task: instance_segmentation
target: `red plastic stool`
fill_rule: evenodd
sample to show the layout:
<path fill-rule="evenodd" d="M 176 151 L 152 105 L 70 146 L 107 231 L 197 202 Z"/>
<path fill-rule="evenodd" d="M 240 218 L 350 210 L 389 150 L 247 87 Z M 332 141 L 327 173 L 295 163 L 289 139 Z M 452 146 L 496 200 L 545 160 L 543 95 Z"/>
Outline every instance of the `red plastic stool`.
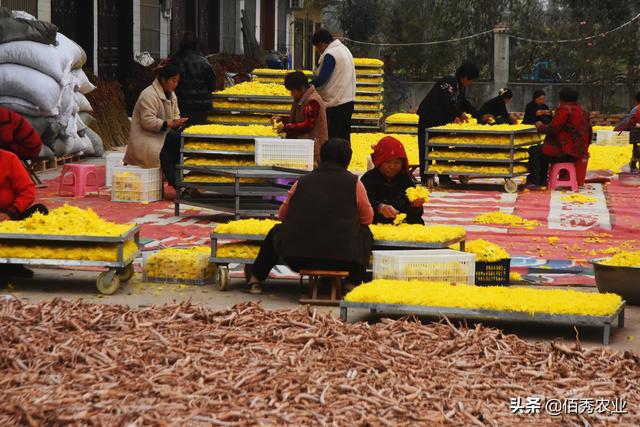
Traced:
<path fill-rule="evenodd" d="M 554 190 L 558 187 L 571 187 L 572 191 L 577 192 L 578 190 L 578 185 L 576 177 L 576 168 L 574 163 L 556 163 L 551 166 L 549 173 L 549 190 Z M 568 179 L 560 179 L 560 175 L 562 171 L 566 171 L 568 175 Z"/>
<path fill-rule="evenodd" d="M 95 165 L 85 164 L 64 164 L 60 177 L 58 193 L 59 197 L 63 191 L 71 191 L 74 197 L 85 197 L 85 193 L 88 191 L 97 191 L 99 196 L 99 185 L 100 183 L 97 169 Z M 65 183 L 65 176 L 70 173 L 72 179 L 71 183 Z M 89 183 L 90 176 L 93 180 L 93 183 Z"/>
<path fill-rule="evenodd" d="M 577 183 L 579 187 L 583 187 L 585 183 L 586 176 L 588 165 L 589 157 L 586 157 L 575 162 L 574 164 L 576 172 Z"/>

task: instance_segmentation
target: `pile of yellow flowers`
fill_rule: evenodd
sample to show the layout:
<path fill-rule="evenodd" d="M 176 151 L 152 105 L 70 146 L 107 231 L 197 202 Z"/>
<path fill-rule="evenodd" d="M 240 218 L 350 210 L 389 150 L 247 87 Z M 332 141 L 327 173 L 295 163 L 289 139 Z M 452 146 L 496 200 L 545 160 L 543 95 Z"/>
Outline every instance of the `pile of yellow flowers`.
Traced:
<path fill-rule="evenodd" d="M 186 280 L 204 280 L 212 277 L 215 269 L 214 265 L 209 263 L 209 258 L 211 251 L 210 247 L 202 246 L 198 246 L 187 248 L 170 248 L 161 250 L 151 255 L 146 259 L 143 270 L 144 278 L 161 279 Z"/>
<path fill-rule="evenodd" d="M 221 91 L 215 93 L 219 95 L 242 95 L 265 96 L 291 97 L 290 91 L 285 88 L 283 84 L 272 84 L 255 82 L 245 82 L 232 86 Z M 213 105 L 216 105 L 215 100 Z"/>
<path fill-rule="evenodd" d="M 476 131 L 480 133 L 485 132 L 489 133 L 497 131 L 516 131 L 529 130 L 534 131 L 536 130 L 535 126 L 531 125 L 522 125 L 524 124 L 512 125 L 508 124 L 490 125 L 488 124 L 484 125 L 468 122 L 470 123 L 452 123 L 437 127 L 435 129 L 460 130 L 469 130 Z"/>
<path fill-rule="evenodd" d="M 260 249 L 260 244 L 258 243 L 253 244 L 249 243 L 227 243 L 229 244 L 219 245 L 216 249 L 216 258 L 237 258 L 254 260 L 257 256 Z"/>
<path fill-rule="evenodd" d="M 381 68 L 384 66 L 384 62 L 382 60 L 373 58 L 354 58 L 354 64 L 356 68 Z"/>
<path fill-rule="evenodd" d="M 357 110 L 370 110 L 375 111 L 379 110 L 383 108 L 383 106 L 382 102 L 376 104 L 368 103 L 357 103 L 356 101 L 355 108 Z"/>
<path fill-rule="evenodd" d="M 185 131 L 186 134 L 203 135 L 225 135 L 248 136 L 277 137 L 277 133 L 273 130 L 271 126 L 256 125 L 242 126 L 208 124 L 206 125 L 196 125 L 188 127 Z"/>
<path fill-rule="evenodd" d="M 356 97 L 356 102 L 359 101 L 380 101 L 380 103 L 383 99 L 381 94 L 373 95 L 365 95 L 357 94 Z"/>
<path fill-rule="evenodd" d="M 384 136 L 391 136 L 399 140 L 404 147 L 410 164 L 418 164 L 418 152 L 417 137 L 412 135 L 373 133 L 351 133 L 351 146 L 353 153 L 351 162 L 349 166 L 349 170 L 354 171 L 366 171 L 369 157 L 373 151 L 372 146 L 378 143 Z"/>
<path fill-rule="evenodd" d="M 457 172 L 462 173 L 474 173 L 486 175 L 505 175 L 510 173 L 509 166 L 480 166 L 451 163 L 437 163 L 428 167 L 430 172 L 441 173 Z M 521 165 L 513 165 L 513 174 L 523 173 L 527 172 L 527 166 Z"/>
<path fill-rule="evenodd" d="M 390 133 L 401 132 L 408 132 L 413 134 L 417 134 L 418 128 L 417 130 L 417 126 L 405 126 L 391 125 L 387 124 L 385 128 L 385 131 Z"/>
<path fill-rule="evenodd" d="M 256 146 L 252 143 L 226 142 L 212 142 L 204 141 L 200 142 L 196 141 L 190 141 L 184 144 L 184 148 L 188 150 L 212 150 L 235 151 L 254 152 Z"/>
<path fill-rule="evenodd" d="M 6 221 L 0 222 L 0 233 L 33 234 L 45 234 L 54 235 L 116 237 L 124 234 L 132 228 L 132 224 L 118 224 L 104 220 L 91 209 L 83 209 L 65 204 L 64 206 L 54 209 L 47 215 L 36 213 L 23 221 Z M 117 257 L 117 245 L 89 245 L 67 246 L 45 245 L 34 243 L 35 244 L 7 245 L 0 245 L 0 257 L 52 259 L 106 261 L 115 261 Z M 137 250 L 137 245 L 132 241 L 126 241 L 124 247 L 124 258 L 128 260 Z"/>
<path fill-rule="evenodd" d="M 367 96 L 372 95 L 376 95 L 382 97 L 384 91 L 384 87 L 381 85 L 379 86 L 361 86 L 357 87 L 357 94 L 364 94 Z"/>
<path fill-rule="evenodd" d="M 430 134 L 429 141 L 430 143 L 439 144 L 447 144 L 451 146 L 478 145 L 510 146 L 510 139 L 508 136 L 498 135 L 491 136 L 475 135 L 461 135 L 443 135 L 431 136 Z M 526 134 L 524 135 L 516 135 L 514 138 L 514 145 L 533 143 L 538 142 L 539 138 L 537 134 L 534 135 Z"/>
<path fill-rule="evenodd" d="M 429 158 L 433 159 L 442 158 L 478 159 L 499 160 L 510 160 L 510 152 L 501 150 L 487 151 L 471 151 L 457 150 L 437 149 L 429 152 Z M 528 159 L 528 150 L 514 150 L 514 161 L 519 161 Z"/>
<path fill-rule="evenodd" d="M 609 293 L 601 294 L 597 293 L 555 289 L 550 290 L 516 287 L 505 287 L 499 286 L 487 287 L 464 285 L 452 285 L 440 282 L 376 280 L 359 286 L 346 295 L 345 301 L 355 302 L 461 308 L 517 312 L 555 314 L 602 316 L 613 315 L 621 303 L 620 296 Z"/>
<path fill-rule="evenodd" d="M 415 187 L 409 187 L 406 191 L 406 195 L 409 201 L 412 202 L 419 199 L 423 199 L 425 203 L 429 201 L 429 192 L 427 188 L 422 186 L 417 186 Z"/>
<path fill-rule="evenodd" d="M 35 234 L 67 235 L 80 236 L 103 236 L 110 237 L 119 236 L 125 233 L 134 226 L 130 224 L 119 224 L 107 221 L 98 216 L 91 208 L 84 209 L 66 204 L 64 206 L 51 210 L 47 216 L 40 213 L 35 213 L 30 217 L 21 221 L 4 221 L 0 222 L 0 233 Z"/>
<path fill-rule="evenodd" d="M 383 82 L 383 78 L 381 77 L 363 77 L 357 76 L 356 79 L 356 83 L 369 83 L 382 84 Z"/>
<path fill-rule="evenodd" d="M 184 161 L 184 165 L 191 166 L 250 166 L 255 165 L 254 159 L 249 159 L 245 156 L 214 155 L 206 156 L 207 157 L 197 156 L 190 157 Z"/>
<path fill-rule="evenodd" d="M 271 115 L 265 114 L 256 113 L 254 114 L 212 114 L 208 116 L 208 122 L 213 124 L 226 123 L 250 124 L 254 124 L 271 125 Z"/>
<path fill-rule="evenodd" d="M 535 220 L 527 220 L 521 217 L 515 215 L 509 214 L 499 211 L 495 211 L 488 213 L 482 214 L 474 218 L 473 222 L 479 224 L 500 224 L 516 226 L 532 229 L 540 224 Z"/>
<path fill-rule="evenodd" d="M 80 244 L 72 246 L 61 246 L 34 244 L 14 245 L 0 244 L 0 257 L 5 258 L 19 258 L 36 259 L 59 260 L 101 261 L 113 262 L 117 260 L 117 245 L 113 244 L 87 245 Z M 132 241 L 125 241 L 123 248 L 123 260 L 129 260 L 138 249 L 137 245 Z"/>
<path fill-rule="evenodd" d="M 419 115 L 412 113 L 396 113 L 389 116 L 385 119 L 385 123 L 390 124 L 412 124 L 417 125 L 419 120 Z"/>
<path fill-rule="evenodd" d="M 285 113 L 289 113 L 291 108 L 290 104 L 278 103 L 250 102 L 221 101 L 215 101 L 214 108 L 228 109 L 236 111 L 245 110 L 265 110 L 269 112 Z"/>
<path fill-rule="evenodd" d="M 509 254 L 501 247 L 493 243 L 483 239 L 479 239 L 475 240 L 467 241 L 465 245 L 465 252 L 474 253 L 476 256 L 476 261 L 487 262 L 494 262 L 510 258 Z"/>
<path fill-rule="evenodd" d="M 200 183 L 234 183 L 236 178 L 229 177 L 208 175 L 206 174 L 200 174 L 191 172 L 183 178 L 183 182 Z M 265 182 L 265 179 L 251 178 L 240 178 L 240 183 L 245 184 L 261 184 Z"/>
<path fill-rule="evenodd" d="M 252 218 L 247 219 L 231 221 L 225 224 L 219 224 L 214 229 L 214 233 L 227 234 L 238 234 L 261 235 L 265 235 L 276 225 L 281 223 L 280 221 L 269 219 L 259 219 Z"/>
<path fill-rule="evenodd" d="M 382 118 L 383 115 L 382 112 L 375 113 L 359 113 L 357 112 L 353 114 L 353 117 L 359 119 L 365 119 L 376 120 Z"/>
<path fill-rule="evenodd" d="M 592 126 L 592 129 L 594 133 L 599 130 L 612 131 L 614 130 L 614 126 L 609 126 L 595 125 L 597 126 Z"/>
<path fill-rule="evenodd" d="M 588 171 L 601 170 L 608 170 L 617 173 L 621 172 L 623 167 L 631 161 L 633 147 L 630 143 L 624 146 L 609 146 L 595 145 L 591 144 L 589 148 L 590 156 L 588 164 Z"/>
<path fill-rule="evenodd" d="M 599 200 L 597 198 L 590 196 L 574 193 L 575 194 L 565 195 L 560 199 L 564 202 L 569 202 L 573 203 L 588 204 L 595 203 Z"/>
<path fill-rule="evenodd" d="M 612 266 L 639 267 L 640 267 L 640 251 L 621 251 L 610 258 L 599 263 Z"/>
<path fill-rule="evenodd" d="M 403 224 L 396 225 L 390 224 L 373 224 L 369 226 L 375 240 L 415 242 L 430 243 L 441 243 L 464 238 L 465 234 L 465 229 L 461 226 L 437 225 Z"/>
<path fill-rule="evenodd" d="M 313 72 L 308 70 L 299 70 L 279 69 L 257 68 L 250 73 L 258 76 L 261 75 L 278 75 L 283 77 L 292 72 L 296 71 L 300 71 L 308 77 L 313 76 Z"/>

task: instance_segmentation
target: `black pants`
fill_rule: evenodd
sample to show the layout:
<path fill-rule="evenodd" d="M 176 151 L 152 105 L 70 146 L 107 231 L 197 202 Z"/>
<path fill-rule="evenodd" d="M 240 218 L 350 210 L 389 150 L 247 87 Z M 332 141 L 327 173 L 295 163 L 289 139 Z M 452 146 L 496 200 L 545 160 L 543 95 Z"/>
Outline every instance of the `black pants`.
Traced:
<path fill-rule="evenodd" d="M 296 272 L 301 269 L 334 270 L 349 271 L 348 281 L 354 285 L 358 285 L 362 283 L 364 278 L 365 270 L 363 266 L 355 263 L 343 262 L 331 260 L 298 258 L 285 259 L 286 264 Z M 252 267 L 252 273 L 259 281 L 264 281 L 273 267 L 278 264 L 280 258 L 277 253 L 274 244 L 274 236 L 280 226 L 276 226 L 270 230 L 262 244 L 257 257 Z"/>
<path fill-rule="evenodd" d="M 543 154 L 542 150 L 542 146 L 534 146 L 529 148 L 529 157 L 528 168 L 529 174 L 527 178 L 527 183 L 533 184 L 539 186 L 547 186 L 549 167 L 551 164 L 560 163 L 575 163 L 578 159 L 569 155 L 565 155 L 554 157 Z"/>
<path fill-rule="evenodd" d="M 426 183 L 427 176 L 425 175 L 426 161 L 426 129 L 432 127 L 440 126 L 440 124 L 429 123 L 421 118 L 420 117 L 418 125 L 418 146 L 419 152 L 420 174 L 422 184 Z M 439 175 L 440 182 L 446 181 L 450 181 L 449 175 Z"/>
<path fill-rule="evenodd" d="M 333 107 L 327 108 L 326 110 L 328 129 L 328 134 L 329 138 L 341 138 L 350 141 L 351 125 L 351 121 L 354 110 L 354 102 L 350 102 Z"/>
<path fill-rule="evenodd" d="M 160 162 L 163 173 L 168 182 L 171 186 L 175 187 L 177 175 L 176 166 L 179 162 L 180 154 L 181 132 L 171 129 L 166 135 L 163 147 L 160 153 Z"/>

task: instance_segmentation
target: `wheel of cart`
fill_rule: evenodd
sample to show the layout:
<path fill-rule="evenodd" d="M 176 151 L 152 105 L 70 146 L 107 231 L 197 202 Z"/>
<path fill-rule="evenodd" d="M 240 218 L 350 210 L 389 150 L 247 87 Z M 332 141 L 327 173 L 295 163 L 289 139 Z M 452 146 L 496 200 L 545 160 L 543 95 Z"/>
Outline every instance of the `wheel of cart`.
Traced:
<path fill-rule="evenodd" d="M 99 292 L 105 295 L 112 295 L 119 289 L 121 280 L 117 273 L 117 270 L 113 269 L 108 270 L 108 271 L 100 273 L 97 278 L 96 282 L 96 286 Z"/>
<path fill-rule="evenodd" d="M 228 289 L 229 279 L 229 270 L 227 265 L 218 264 L 216 269 L 215 278 L 215 282 L 218 287 L 219 291 L 225 291 Z"/>
<path fill-rule="evenodd" d="M 516 181 L 514 179 L 510 178 L 505 178 L 505 182 L 504 187 L 505 191 L 509 193 L 516 193 L 518 189 L 518 185 Z"/>

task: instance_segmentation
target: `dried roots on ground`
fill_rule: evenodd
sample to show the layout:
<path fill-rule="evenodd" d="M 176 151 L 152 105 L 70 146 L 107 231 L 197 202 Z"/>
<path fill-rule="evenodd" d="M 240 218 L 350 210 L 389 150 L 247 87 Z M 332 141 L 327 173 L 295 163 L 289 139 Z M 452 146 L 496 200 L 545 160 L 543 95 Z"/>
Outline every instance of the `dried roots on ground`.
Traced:
<path fill-rule="evenodd" d="M 640 417 L 638 409 L 640 376 L 638 356 L 631 353 L 612 353 L 606 348 L 583 349 L 559 343 L 529 343 L 478 324 L 474 329 L 456 328 L 446 323 L 423 324 L 407 320 L 349 324 L 312 310 L 267 311 L 250 302 L 217 312 L 188 303 L 142 308 L 54 300 L 32 306 L 16 301 L 0 302 L 0 425 L 225 425 L 395 425 L 566 425 L 639 425 Z M 552 398 L 587 397 L 620 398 L 628 401 L 627 415 L 520 415 L 510 413 L 510 398 L 532 396 Z"/>

